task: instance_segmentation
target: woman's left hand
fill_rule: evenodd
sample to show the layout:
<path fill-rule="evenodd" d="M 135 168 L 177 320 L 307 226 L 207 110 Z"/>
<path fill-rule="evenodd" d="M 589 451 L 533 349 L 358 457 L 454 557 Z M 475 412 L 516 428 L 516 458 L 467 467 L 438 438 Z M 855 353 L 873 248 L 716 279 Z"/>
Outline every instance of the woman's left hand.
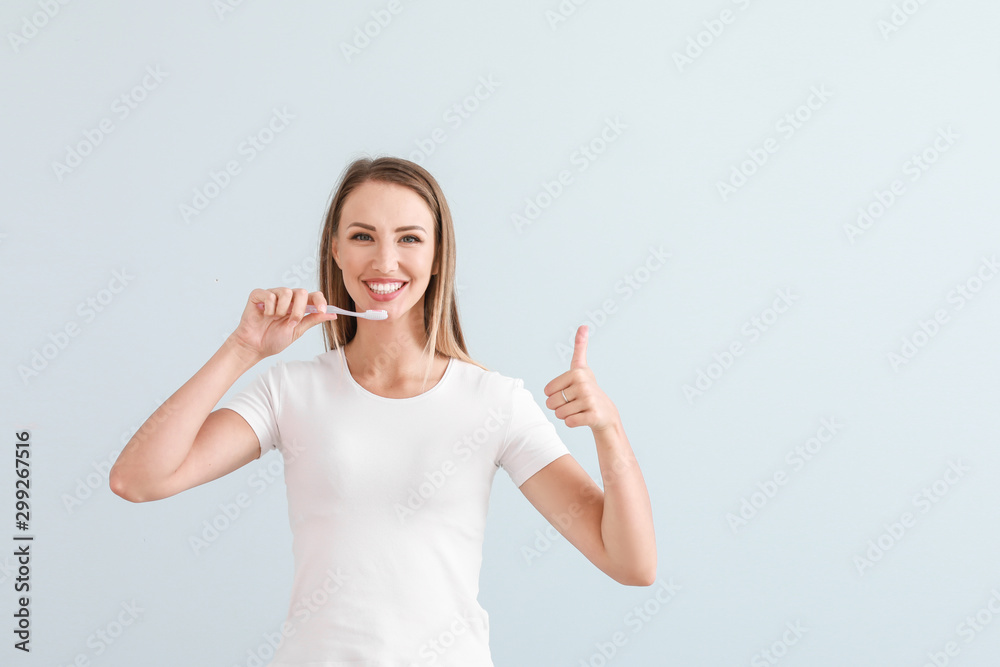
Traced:
<path fill-rule="evenodd" d="M 587 325 L 582 325 L 577 329 L 573 356 L 571 361 L 570 370 L 560 375 L 548 383 L 543 390 L 548 397 L 544 404 L 549 408 L 555 410 L 555 416 L 564 421 L 567 427 L 590 426 L 592 431 L 596 432 L 612 426 L 621 421 L 616 407 L 598 385 L 592 371 L 586 364 L 586 347 L 589 331 Z"/>

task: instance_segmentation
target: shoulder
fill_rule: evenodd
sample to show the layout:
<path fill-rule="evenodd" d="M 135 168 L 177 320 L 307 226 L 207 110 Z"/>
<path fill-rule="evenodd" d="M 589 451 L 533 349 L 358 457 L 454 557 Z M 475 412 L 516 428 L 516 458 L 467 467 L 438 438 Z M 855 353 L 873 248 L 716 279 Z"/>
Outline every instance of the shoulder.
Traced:
<path fill-rule="evenodd" d="M 522 388 L 524 383 L 521 378 L 511 377 L 494 370 L 487 371 L 476 365 L 457 358 L 452 358 L 451 365 L 451 371 L 455 376 L 456 383 L 464 386 L 469 389 L 477 389 L 491 394 L 509 396 Z"/>
<path fill-rule="evenodd" d="M 272 359 L 270 363 L 261 373 L 270 381 L 293 380 L 314 375 L 320 373 L 328 373 L 332 370 L 339 371 L 340 367 L 338 361 L 337 350 L 332 350 L 315 356 L 311 359 Z"/>

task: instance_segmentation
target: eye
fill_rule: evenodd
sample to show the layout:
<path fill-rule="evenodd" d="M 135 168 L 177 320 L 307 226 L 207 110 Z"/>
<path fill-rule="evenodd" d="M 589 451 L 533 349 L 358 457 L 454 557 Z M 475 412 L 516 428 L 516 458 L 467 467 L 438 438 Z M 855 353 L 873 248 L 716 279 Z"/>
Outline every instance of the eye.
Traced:
<path fill-rule="evenodd" d="M 360 236 L 368 236 L 368 234 L 363 232 L 359 232 L 350 237 L 352 240 L 356 239 Z"/>
<path fill-rule="evenodd" d="M 408 235 L 403 237 L 403 239 L 410 238 L 414 239 L 415 243 L 420 243 L 421 239 L 418 237 L 414 235 Z"/>

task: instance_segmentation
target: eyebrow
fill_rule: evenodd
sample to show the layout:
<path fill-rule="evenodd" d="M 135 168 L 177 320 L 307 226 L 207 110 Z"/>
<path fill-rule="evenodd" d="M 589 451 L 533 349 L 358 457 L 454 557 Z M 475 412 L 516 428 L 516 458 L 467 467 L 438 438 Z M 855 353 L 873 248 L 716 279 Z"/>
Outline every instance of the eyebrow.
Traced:
<path fill-rule="evenodd" d="M 395 231 L 397 232 L 411 230 L 418 230 L 426 232 L 426 231 L 423 227 L 416 225 L 411 225 L 409 226 L 405 226 L 397 227 Z M 373 231 L 376 229 L 374 226 L 363 223 L 357 222 L 353 222 L 347 227 L 357 226 Z"/>

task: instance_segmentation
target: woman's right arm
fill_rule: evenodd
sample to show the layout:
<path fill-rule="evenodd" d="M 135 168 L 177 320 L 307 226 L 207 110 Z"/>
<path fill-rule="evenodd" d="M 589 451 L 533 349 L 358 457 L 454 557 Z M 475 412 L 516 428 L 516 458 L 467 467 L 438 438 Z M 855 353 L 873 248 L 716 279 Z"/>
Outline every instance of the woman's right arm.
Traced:
<path fill-rule="evenodd" d="M 119 455 L 109 474 L 109 485 L 114 493 L 131 502 L 143 502 L 164 498 L 223 476 L 260 457 L 260 444 L 254 431 L 240 415 L 229 409 L 212 410 L 240 376 L 261 360 L 282 350 L 312 326 L 337 316 L 324 313 L 326 302 L 321 292 L 308 293 L 305 289 L 276 288 L 271 290 L 254 290 L 251 294 L 239 326 L 204 366 L 153 413 L 132 437 Z M 303 315 L 307 304 L 316 305 L 321 313 Z M 256 307 L 262 301 L 264 309 Z"/>

